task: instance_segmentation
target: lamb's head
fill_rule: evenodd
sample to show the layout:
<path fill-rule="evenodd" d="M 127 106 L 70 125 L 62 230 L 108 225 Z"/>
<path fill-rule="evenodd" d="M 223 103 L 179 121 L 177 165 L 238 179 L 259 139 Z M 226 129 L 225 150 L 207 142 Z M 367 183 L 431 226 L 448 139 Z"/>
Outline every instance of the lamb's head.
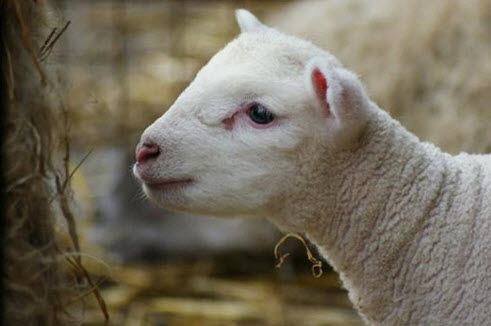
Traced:
<path fill-rule="evenodd" d="M 267 215 L 279 207 L 286 198 L 293 200 L 301 188 L 308 187 L 325 156 L 351 144 L 364 125 L 368 100 L 360 84 L 354 75 L 343 69 L 334 57 L 308 42 L 281 33 L 260 23 L 252 14 L 244 10 L 237 10 L 237 19 L 242 33 L 212 58 L 166 113 L 145 130 L 137 149 L 137 161 L 133 172 L 143 183 L 144 192 L 153 200 L 166 208 L 200 214 L 259 216 Z"/>

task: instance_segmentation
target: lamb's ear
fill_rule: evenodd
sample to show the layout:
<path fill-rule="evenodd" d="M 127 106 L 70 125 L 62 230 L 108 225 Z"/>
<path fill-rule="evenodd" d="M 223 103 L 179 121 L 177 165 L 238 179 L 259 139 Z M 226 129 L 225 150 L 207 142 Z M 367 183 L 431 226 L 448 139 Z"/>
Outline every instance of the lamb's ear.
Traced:
<path fill-rule="evenodd" d="M 327 59 L 319 58 L 314 58 L 307 66 L 307 81 L 308 85 L 316 99 L 318 105 L 327 117 L 328 123 L 337 127 L 347 127 L 357 125 L 365 120 L 369 106 L 369 99 L 362 85 L 355 74 L 343 68 L 330 65 L 326 63 Z"/>
<path fill-rule="evenodd" d="M 264 26 L 252 13 L 244 9 L 239 9 L 235 11 L 236 17 L 237 22 L 242 33 L 254 31 L 258 30 L 263 28 Z"/>

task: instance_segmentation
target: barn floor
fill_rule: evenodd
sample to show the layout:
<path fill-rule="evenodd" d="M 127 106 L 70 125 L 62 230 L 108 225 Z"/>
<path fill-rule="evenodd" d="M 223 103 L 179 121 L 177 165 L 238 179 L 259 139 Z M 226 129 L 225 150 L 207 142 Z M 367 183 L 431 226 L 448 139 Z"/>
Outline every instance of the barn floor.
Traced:
<path fill-rule="evenodd" d="M 223 326 L 228 325 L 246 326 L 287 325 L 324 325 L 351 326 L 364 325 L 352 308 L 345 291 L 341 289 L 337 274 L 327 269 L 321 278 L 315 278 L 311 273 L 307 262 L 288 262 L 279 269 L 274 269 L 274 258 L 254 257 L 238 254 L 230 257 L 205 257 L 189 261 L 174 260 L 159 264 L 143 263 L 121 266 L 111 263 L 111 268 L 96 261 L 86 260 L 85 265 L 95 275 L 110 275 L 102 281 L 101 291 L 111 317 L 109 325 Z M 85 316 L 86 325 L 104 325 L 101 311 L 94 299 L 90 304 Z"/>

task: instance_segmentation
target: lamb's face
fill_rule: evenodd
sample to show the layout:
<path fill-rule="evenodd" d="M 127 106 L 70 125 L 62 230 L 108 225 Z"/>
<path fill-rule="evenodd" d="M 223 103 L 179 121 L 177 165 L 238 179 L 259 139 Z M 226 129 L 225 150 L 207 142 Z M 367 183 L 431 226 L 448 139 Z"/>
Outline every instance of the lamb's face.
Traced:
<path fill-rule="evenodd" d="M 254 30 L 244 32 L 221 51 L 200 71 L 195 79 L 165 114 L 145 130 L 137 150 L 137 161 L 133 172 L 143 183 L 144 192 L 153 200 L 166 208 L 201 214 L 226 215 L 253 215 L 262 216 L 282 204 L 282 200 L 292 197 L 300 186 L 295 177 L 316 164 L 316 159 L 329 142 L 330 133 L 326 128 L 326 121 L 329 117 L 328 109 L 324 107 L 326 94 L 317 96 L 322 90 L 322 80 L 315 81 L 314 71 L 319 69 L 312 65 L 312 57 L 323 57 L 323 69 L 333 69 L 339 65 L 334 58 L 309 43 L 279 33 L 262 25 L 249 13 L 239 12 L 239 23 L 243 30 L 249 28 Z"/>

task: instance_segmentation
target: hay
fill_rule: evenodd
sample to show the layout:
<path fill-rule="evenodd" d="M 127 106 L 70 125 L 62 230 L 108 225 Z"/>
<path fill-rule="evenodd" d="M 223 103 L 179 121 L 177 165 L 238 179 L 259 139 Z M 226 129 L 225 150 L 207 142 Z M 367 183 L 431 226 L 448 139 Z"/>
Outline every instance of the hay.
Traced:
<path fill-rule="evenodd" d="M 7 110 L 3 130 L 4 134 L 3 151 L 4 164 L 3 169 L 5 210 L 4 253 L 4 319 L 10 325 L 65 325 L 80 322 L 82 318 L 81 307 L 82 300 L 86 295 L 94 293 L 107 319 L 107 313 L 97 289 L 82 265 L 74 218 L 70 208 L 71 199 L 69 161 L 68 118 L 63 96 L 64 92 L 59 83 L 57 74 L 47 59 L 61 33 L 52 32 L 49 37 L 51 41 L 45 41 L 48 23 L 56 23 L 53 17 L 48 16 L 46 3 L 39 1 L 29 1 L 12 0 L 0 2 L 0 10 L 2 14 L 1 51 L 6 60 L 2 60 L 1 77 L 8 90 Z M 44 41 L 45 46 L 41 57 L 37 54 Z M 63 227 L 56 216 L 64 217 Z"/>
<path fill-rule="evenodd" d="M 274 256 L 278 261 L 275 267 L 280 268 L 284 262 L 285 259 L 290 255 L 289 253 L 281 254 L 279 252 L 279 248 L 288 238 L 292 238 L 296 239 L 302 243 L 306 250 L 306 254 L 308 259 L 312 264 L 311 270 L 314 277 L 319 278 L 323 275 L 322 265 L 322 261 L 321 261 L 314 257 L 307 244 L 303 237 L 297 234 L 293 233 L 288 233 L 279 240 L 275 246 L 274 251 Z"/>
<path fill-rule="evenodd" d="M 253 325 L 272 326 L 321 325 L 360 326 L 365 325 L 353 310 L 344 290 L 339 289 L 341 285 L 336 273 L 327 271 L 322 278 L 314 278 L 308 270 L 293 277 L 288 267 L 272 271 L 269 259 L 265 259 L 260 272 L 243 271 L 233 275 L 229 273 L 225 257 L 216 258 L 190 262 L 174 261 L 165 263 L 124 265 L 112 264 L 111 273 L 112 282 L 106 284 L 102 290 L 112 317 L 112 325 L 163 325 L 184 326 Z M 98 325 L 99 312 L 97 307 L 93 310 L 89 307 L 86 325 Z M 86 267 L 97 275 L 100 266 L 89 261 Z M 252 258 L 249 269 L 258 261 Z"/>

